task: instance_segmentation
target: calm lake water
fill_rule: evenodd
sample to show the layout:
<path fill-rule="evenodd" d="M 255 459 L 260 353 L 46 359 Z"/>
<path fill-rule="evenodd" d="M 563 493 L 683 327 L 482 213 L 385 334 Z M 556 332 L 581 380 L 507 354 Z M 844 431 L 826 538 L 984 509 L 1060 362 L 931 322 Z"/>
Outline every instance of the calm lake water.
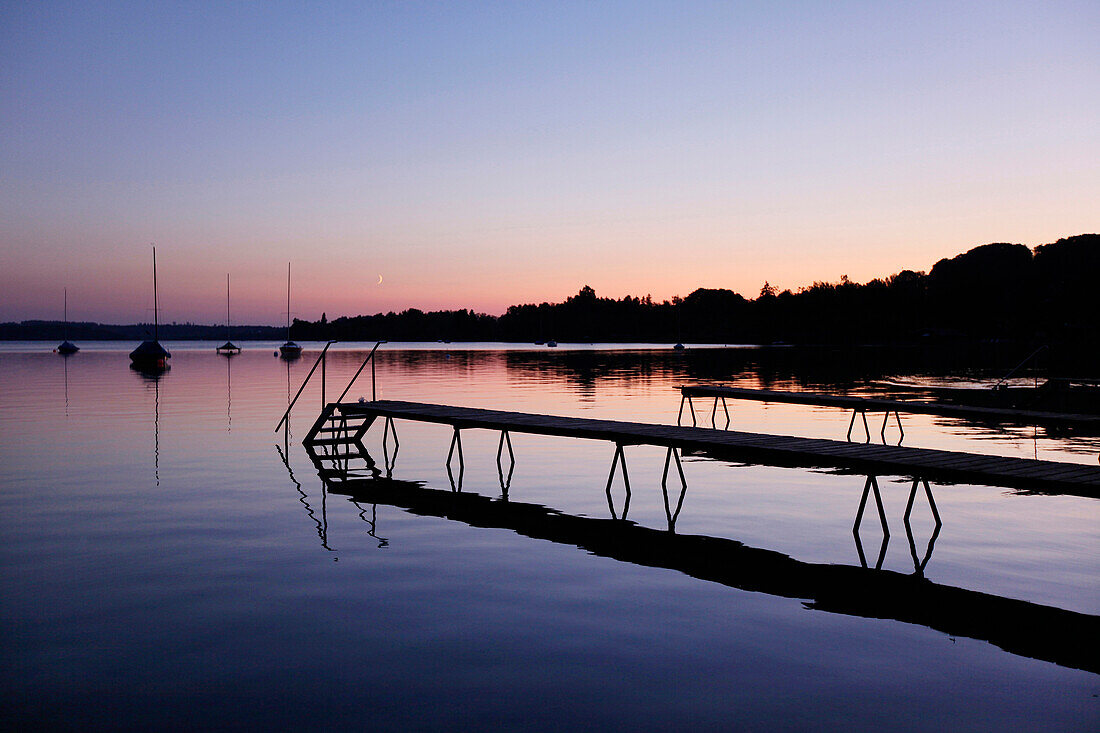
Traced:
<path fill-rule="evenodd" d="M 1097 637 L 1080 639 L 1084 670 L 1053 653 L 1031 620 L 1100 614 L 1100 503 L 1093 499 L 966 485 L 932 485 L 942 524 L 923 569 L 927 584 L 947 589 L 946 614 L 957 596 L 989 612 L 990 632 L 949 633 L 875 606 L 876 587 L 916 572 L 936 528 L 923 494 L 914 503 L 911 544 L 902 520 L 910 485 L 899 477 L 879 477 L 890 536 L 877 572 L 884 537 L 873 507 L 863 519 L 858 547 L 851 530 L 866 478 L 828 471 L 748 465 L 688 454 L 682 462 L 688 485 L 671 544 L 661 485 L 664 449 L 627 446 L 631 490 L 627 528 L 612 520 L 605 489 L 614 446 L 585 440 L 513 435 L 516 463 L 505 504 L 496 462 L 497 434 L 465 430 L 461 494 L 453 494 L 445 463 L 452 432 L 444 426 L 397 422 L 400 444 L 385 498 L 329 492 L 300 442 L 320 410 L 320 388 L 307 387 L 286 437 L 273 428 L 319 352 L 315 344 L 295 363 L 273 358 L 274 343 L 252 344 L 232 359 L 215 355 L 212 344 L 172 344 L 172 370 L 155 380 L 128 369 L 128 344 L 86 344 L 70 359 L 50 353 L 51 343 L 0 346 L 0 663 L 5 727 L 409 729 L 619 729 L 1096 730 L 1100 719 Z M 681 383 L 709 379 L 745 386 L 887 394 L 875 378 L 967 376 L 857 352 L 804 353 L 793 350 L 595 347 L 546 349 L 493 345 L 389 344 L 378 353 L 379 398 L 675 424 Z M 906 445 L 1096 464 L 1100 441 L 1024 428 L 992 428 L 935 416 L 903 416 Z M 843 439 L 850 415 L 834 409 L 731 401 L 733 429 Z M 328 360 L 328 397 L 337 396 L 366 354 L 354 345 L 339 345 Z M 856 578 L 823 603 L 802 593 L 842 565 Z M 366 447 L 384 464 L 381 421 L 367 434 Z M 531 532 L 522 516 L 559 516 L 570 518 Z M 348 395 L 370 399 L 369 368 Z M 620 516 L 625 496 L 620 475 L 611 492 Z M 669 482 L 674 510 L 679 483 Z"/>

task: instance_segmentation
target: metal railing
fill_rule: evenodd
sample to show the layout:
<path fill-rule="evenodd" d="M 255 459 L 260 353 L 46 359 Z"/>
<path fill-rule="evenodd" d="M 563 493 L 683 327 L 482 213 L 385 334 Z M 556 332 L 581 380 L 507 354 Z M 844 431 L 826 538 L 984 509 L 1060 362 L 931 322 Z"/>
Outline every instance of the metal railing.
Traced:
<path fill-rule="evenodd" d="M 346 395 L 369 361 L 371 364 L 372 401 L 376 401 L 376 374 L 375 363 L 373 358 L 379 346 L 388 341 L 378 341 L 374 346 L 368 355 L 337 400 L 335 402 L 340 403 Z"/>
<path fill-rule="evenodd" d="M 331 345 L 338 342 L 335 340 L 330 340 L 326 344 L 317 360 L 307 375 L 301 386 L 277 425 L 274 432 L 278 432 L 279 430 L 288 419 L 291 412 L 298 399 L 316 370 L 318 365 L 322 366 L 321 400 L 323 408 L 326 403 L 325 398 L 325 369 L 327 352 Z"/>

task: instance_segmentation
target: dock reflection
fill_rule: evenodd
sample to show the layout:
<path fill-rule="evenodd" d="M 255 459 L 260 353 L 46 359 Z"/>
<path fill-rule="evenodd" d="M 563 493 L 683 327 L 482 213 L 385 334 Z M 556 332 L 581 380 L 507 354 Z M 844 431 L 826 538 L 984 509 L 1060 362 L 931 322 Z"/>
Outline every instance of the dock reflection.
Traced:
<path fill-rule="evenodd" d="M 576 547 L 596 555 L 642 566 L 676 570 L 689 576 L 742 590 L 803 600 L 805 608 L 867 618 L 890 619 L 924 626 L 946 634 L 986 641 L 1015 654 L 1092 672 L 1100 672 L 1100 655 L 1095 654 L 1095 639 L 1100 638 L 1100 617 L 931 582 L 922 575 L 935 533 L 923 562 L 918 562 L 910 531 L 910 543 L 918 570 L 911 574 L 861 566 L 802 562 L 777 551 L 750 547 L 729 538 L 684 534 L 640 526 L 628 521 L 569 515 L 541 505 L 491 498 L 475 493 L 429 488 L 421 483 L 387 478 L 377 468 L 345 480 L 319 460 L 314 462 L 329 492 L 350 498 L 366 520 L 363 504 L 394 506 L 415 515 L 445 518 L 475 527 L 509 529 L 520 535 Z M 370 535 L 377 538 L 377 519 L 372 510 Z"/>

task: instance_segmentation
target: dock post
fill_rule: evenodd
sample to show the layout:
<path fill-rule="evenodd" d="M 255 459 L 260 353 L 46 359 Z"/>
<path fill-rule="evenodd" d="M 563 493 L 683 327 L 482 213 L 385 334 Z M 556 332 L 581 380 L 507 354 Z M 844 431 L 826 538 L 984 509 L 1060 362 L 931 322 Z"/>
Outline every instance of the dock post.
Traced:
<path fill-rule="evenodd" d="M 920 477 L 914 477 L 903 520 L 914 566 L 915 574 L 919 577 L 923 577 L 926 566 L 932 554 L 935 542 L 942 528 L 942 522 L 927 480 Z M 910 521 L 911 512 L 918 486 L 922 481 L 923 483 L 935 523 L 934 529 L 929 539 L 923 559 L 918 558 L 915 541 Z"/>
<path fill-rule="evenodd" d="M 885 558 L 890 536 L 879 489 L 877 479 L 874 475 L 868 475 L 863 492 L 853 528 L 853 535 L 860 563 L 863 568 L 868 567 L 861 540 L 859 530 L 869 493 L 873 488 L 877 509 L 879 514 L 883 535 L 878 557 L 875 566 L 876 570 L 880 570 Z"/>
<path fill-rule="evenodd" d="M 668 447 L 666 455 L 661 485 L 666 516 L 668 523 L 668 529 L 669 533 L 675 533 L 675 523 L 681 510 L 686 493 L 687 485 L 678 452 L 674 447 Z M 673 458 L 681 481 L 681 489 L 675 512 L 670 511 L 667 483 L 670 463 Z"/>
<path fill-rule="evenodd" d="M 868 475 L 862 495 L 853 528 L 853 532 L 857 535 L 862 520 L 868 496 L 871 489 L 873 489 L 877 507 L 884 536 L 889 537 L 889 531 L 878 484 L 877 479 L 874 475 Z"/>
<path fill-rule="evenodd" d="M 395 424 L 391 416 L 387 416 L 384 425 L 384 429 L 382 442 L 383 452 L 384 464 L 388 478 L 392 477 L 392 472 L 396 464 L 396 460 L 399 449 L 399 441 L 396 431 Z M 389 453 L 387 440 L 389 432 L 392 432 L 394 443 L 394 450 L 391 458 Z"/>
<path fill-rule="evenodd" d="M 395 453 L 397 448 L 399 448 L 399 442 L 394 421 L 391 416 L 386 416 L 384 424 L 383 443 L 383 449 L 386 450 L 387 444 L 387 435 L 392 432 L 393 438 L 395 445 Z"/>
<path fill-rule="evenodd" d="M 731 421 L 726 401 L 724 396 L 716 396 L 714 399 L 714 404 L 712 410 L 712 428 L 717 429 L 716 420 L 716 413 L 719 400 L 721 400 L 724 410 L 726 419 L 726 423 L 724 429 L 728 429 L 730 425 Z"/>
<path fill-rule="evenodd" d="M 508 493 L 516 462 L 508 430 L 502 430 L 500 439 L 496 456 L 498 472 L 503 498 L 507 499 Z M 502 465 L 502 455 L 505 444 L 507 444 L 510 460 L 510 467 L 506 478 Z"/>
<path fill-rule="evenodd" d="M 884 421 L 880 433 L 883 444 L 886 444 L 886 435 L 885 435 L 891 410 L 887 409 L 884 415 Z M 893 413 L 895 416 L 900 435 L 898 444 L 899 446 L 904 438 L 904 430 L 903 430 L 900 418 L 900 413 L 895 410 Z"/>
<path fill-rule="evenodd" d="M 862 417 L 866 435 L 866 442 L 869 443 L 871 439 L 870 433 L 865 411 L 858 408 L 854 408 L 852 416 L 847 433 L 847 440 L 851 443 L 851 432 L 854 425 L 857 413 L 861 415 Z"/>
<path fill-rule="evenodd" d="M 943 525 L 940 516 L 927 480 L 919 477 L 914 478 L 903 519 L 906 524 L 908 524 L 919 482 L 923 482 L 923 484 L 930 508 L 937 526 Z"/>
<path fill-rule="evenodd" d="M 692 415 L 692 427 L 696 426 L 696 420 L 694 408 L 691 396 L 689 395 L 682 395 L 681 403 L 677 421 L 677 426 L 682 426 L 682 416 L 685 400 L 688 405 Z"/>
<path fill-rule="evenodd" d="M 942 528 L 942 523 L 927 481 L 915 476 L 903 520 L 910 551 L 914 566 L 914 573 L 919 577 L 924 577 L 924 572 L 932 554 L 936 540 Z M 930 504 L 929 504 L 936 522 L 931 535 L 928 541 L 923 559 L 918 557 L 915 540 L 910 522 L 910 516 L 918 484 L 923 481 Z"/>
<path fill-rule="evenodd" d="M 622 471 L 625 487 L 625 496 L 623 512 L 621 519 L 625 520 L 628 512 L 631 494 L 626 462 L 622 443 L 616 443 L 616 447 L 605 491 L 610 512 L 613 519 L 620 519 L 616 514 L 613 503 L 611 490 L 616 468 L 621 460 Z"/>
<path fill-rule="evenodd" d="M 452 484 L 452 488 L 461 492 L 462 480 L 464 473 L 464 461 L 460 435 L 460 428 L 453 426 L 453 435 L 448 456 L 446 465 L 448 474 Z M 458 446 L 459 466 L 459 478 L 456 486 L 452 473 L 451 464 L 456 445 Z"/>

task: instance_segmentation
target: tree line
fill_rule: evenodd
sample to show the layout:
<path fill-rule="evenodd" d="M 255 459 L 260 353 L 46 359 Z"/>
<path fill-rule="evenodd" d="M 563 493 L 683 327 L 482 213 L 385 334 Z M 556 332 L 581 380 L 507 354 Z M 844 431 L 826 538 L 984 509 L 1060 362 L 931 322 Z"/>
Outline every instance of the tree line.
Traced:
<path fill-rule="evenodd" d="M 1100 320 L 1094 291 L 1100 271 L 1100 234 L 1082 234 L 1031 249 L 1024 245 L 1003 243 L 981 245 L 954 257 L 937 261 L 927 273 L 908 270 L 860 284 L 845 277 L 839 282 L 817 282 L 799 289 L 778 291 L 766 281 L 753 299 L 727 289 L 698 289 L 688 295 L 658 302 L 649 297 L 602 298 L 587 284 L 564 302 L 514 305 L 499 317 L 466 309 L 425 312 L 419 309 L 309 321 L 294 319 L 291 337 L 298 340 L 486 341 L 539 342 L 776 343 L 804 344 L 937 342 L 948 341 L 1025 341 L 1075 344 L 1096 352 L 1100 343 Z M 67 326 L 71 338 L 94 339 L 137 338 L 152 330 L 149 325 L 117 326 L 73 322 Z M 57 322 L 27 321 L 0 325 L 0 339 L 60 339 L 63 325 Z M 223 339 L 225 327 L 190 324 L 160 326 L 162 339 Z M 234 339 L 280 339 L 286 330 L 273 327 L 242 326 L 233 328 Z"/>
<path fill-rule="evenodd" d="M 1100 332 L 1094 291 L 1100 271 L 1100 234 L 1083 234 L 1031 249 L 1021 244 L 996 243 L 979 246 L 952 258 L 939 260 L 928 272 L 905 271 L 859 284 L 844 277 L 839 283 L 819 282 L 794 290 L 778 291 L 766 281 L 754 299 L 727 289 L 698 289 L 686 296 L 658 302 L 646 297 L 601 298 L 587 285 L 562 302 L 514 305 L 499 317 L 464 309 L 426 312 L 417 309 L 316 321 L 295 320 L 291 332 L 298 339 L 461 341 L 482 340 L 534 342 L 552 339 L 563 342 L 828 343 L 867 342 L 883 343 L 928 340 L 1083 340 L 1094 344 Z"/>

